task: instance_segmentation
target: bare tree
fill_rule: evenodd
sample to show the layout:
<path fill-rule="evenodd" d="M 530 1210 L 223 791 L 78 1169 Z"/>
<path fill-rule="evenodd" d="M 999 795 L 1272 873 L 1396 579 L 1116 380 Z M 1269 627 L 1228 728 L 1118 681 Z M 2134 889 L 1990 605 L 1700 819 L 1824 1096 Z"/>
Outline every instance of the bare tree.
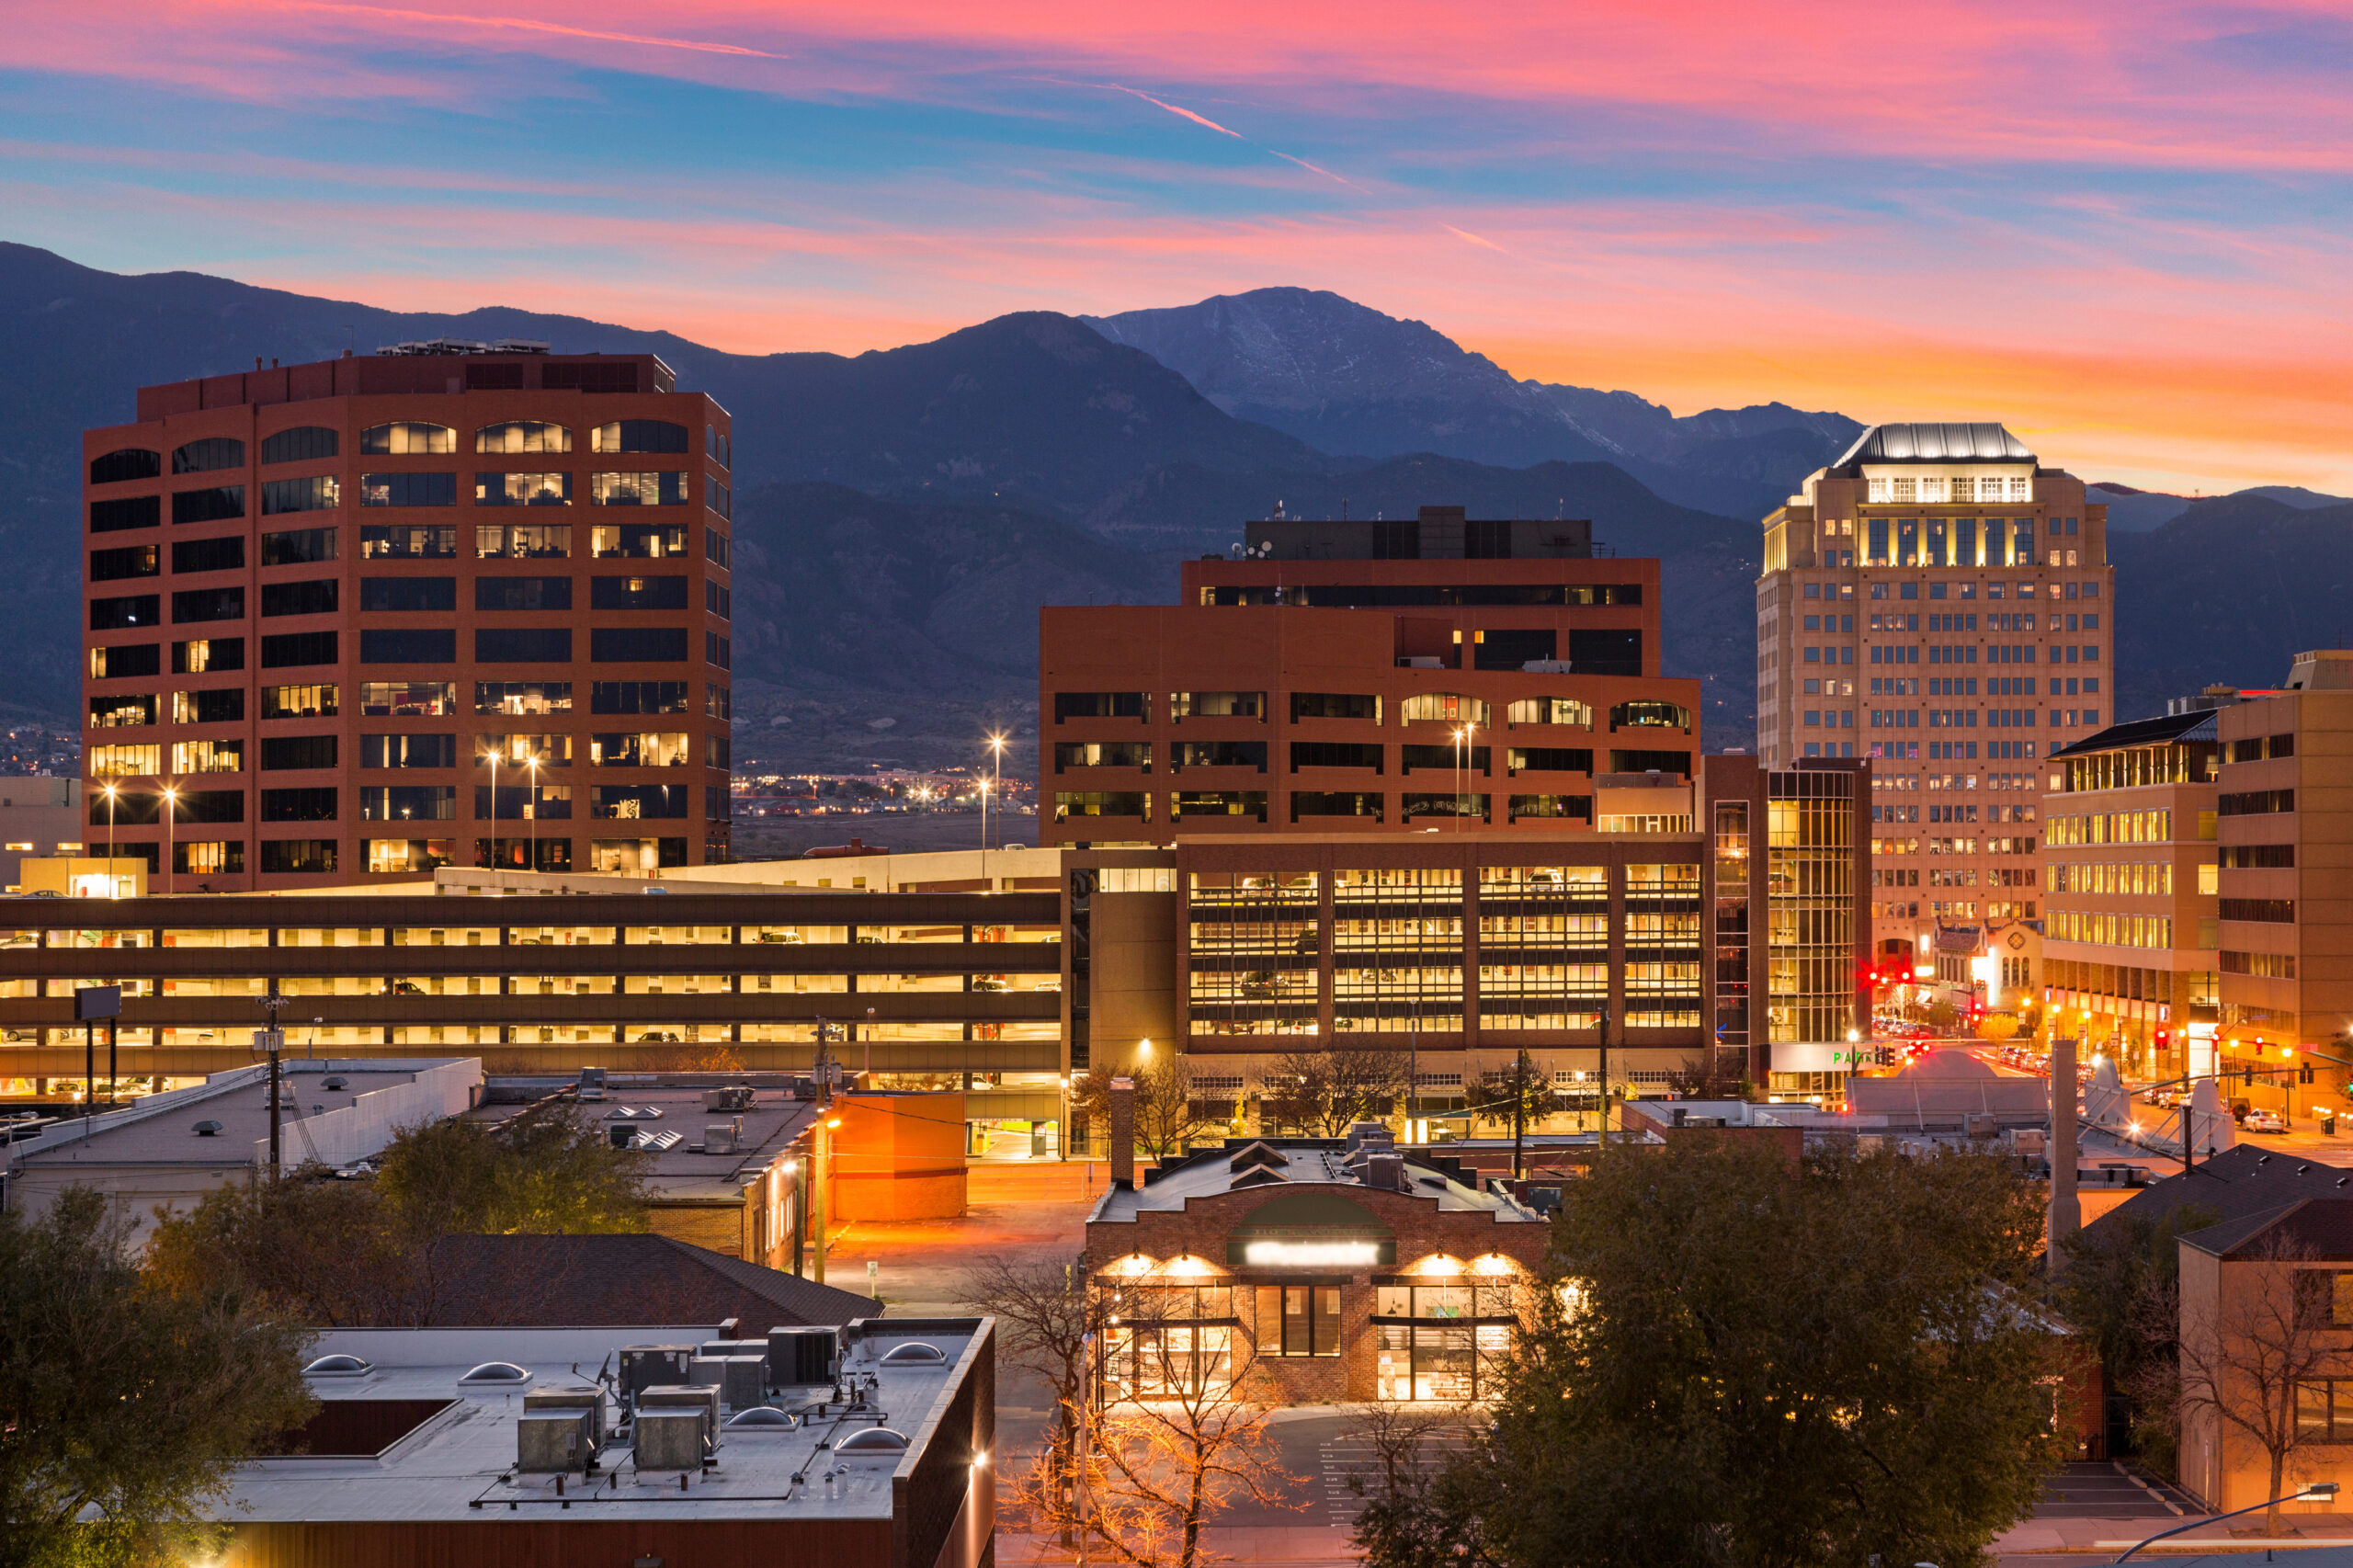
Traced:
<path fill-rule="evenodd" d="M 1386 1568 L 1457 1568 L 1466 1560 L 1480 1562 L 1478 1520 L 1473 1513 L 1450 1506 L 1445 1460 L 1470 1449 L 1474 1439 L 1471 1407 L 1437 1411 L 1392 1403 L 1375 1403 L 1363 1411 L 1364 1426 L 1355 1433 L 1370 1449 L 1371 1468 L 1349 1473 L 1346 1485 L 1362 1504 L 1353 1536 L 1367 1562 Z"/>
<path fill-rule="evenodd" d="M 1039 1523 L 1085 1537 L 1088 1550 L 1135 1568 L 1196 1568 L 1204 1562 L 1200 1531 L 1222 1511 L 1244 1499 L 1274 1509 L 1304 1507 L 1285 1494 L 1306 1478 L 1281 1472 L 1267 1424 L 1268 1407 L 1253 1400 L 1257 1358 L 1244 1329 L 1196 1317 L 1197 1281 L 1178 1285 L 1147 1284 L 1125 1286 L 1107 1306 L 1100 1340 L 1102 1395 L 1082 1406 L 1083 1459 L 1076 1494 L 1060 1485 L 1048 1455 L 1013 1483 L 1014 1507 Z"/>
<path fill-rule="evenodd" d="M 1301 1128 L 1316 1136 L 1340 1137 L 1357 1121 L 1385 1118 L 1411 1085 L 1411 1056 L 1407 1050 L 1336 1040 L 1324 1048 L 1282 1053 L 1264 1074 L 1267 1110 L 1283 1126 Z"/>
<path fill-rule="evenodd" d="M 1671 1092 L 1680 1097 L 1701 1099 L 1743 1099 L 1754 1093 L 1754 1085 L 1747 1074 L 1747 1053 L 1744 1051 L 1728 1051 L 1711 1043 L 1698 1061 L 1687 1060 L 1684 1065 L 1669 1071 L 1667 1085 Z"/>
<path fill-rule="evenodd" d="M 2310 1439 L 2299 1427 L 2299 1386 L 2324 1376 L 2343 1360 L 2332 1345 L 2334 1271 L 2297 1267 L 2309 1259 L 2309 1251 L 2291 1241 L 2267 1239 L 2222 1264 L 2216 1301 L 2182 1307 L 2178 1347 L 2178 1405 L 2185 1415 L 2204 1415 L 2222 1430 L 2240 1433 L 2264 1450 L 2268 1462 L 2268 1497 L 2280 1498 L 2290 1457 Z M 2277 1501 L 2265 1513 L 2266 1535 L 2282 1533 Z"/>
<path fill-rule="evenodd" d="M 1189 1063 L 1181 1052 L 1162 1050 L 1142 1067 L 1129 1074 L 1133 1085 L 1133 1130 L 1138 1152 L 1157 1162 L 1186 1152 L 1195 1139 L 1213 1125 L 1207 1102 L 1194 1089 Z M 1110 1118 L 1111 1081 L 1120 1074 L 1098 1069 L 1073 1081 L 1070 1098 L 1074 1112 L 1084 1115 L 1091 1129 L 1108 1126 Z"/>
<path fill-rule="evenodd" d="M 999 1352 L 1011 1363 L 1040 1376 L 1054 1398 L 1057 1420 L 1051 1443 L 1041 1460 L 1046 1471 L 1041 1482 L 1060 1496 L 1069 1495 L 1074 1481 L 1076 1437 L 1086 1403 L 1091 1335 L 1097 1329 L 1095 1298 L 1086 1287 L 1082 1260 L 1025 1259 L 994 1255 L 966 1270 L 960 1278 L 959 1300 L 998 1321 Z M 1060 1528 L 1065 1545 L 1075 1538 L 1067 1517 Z"/>

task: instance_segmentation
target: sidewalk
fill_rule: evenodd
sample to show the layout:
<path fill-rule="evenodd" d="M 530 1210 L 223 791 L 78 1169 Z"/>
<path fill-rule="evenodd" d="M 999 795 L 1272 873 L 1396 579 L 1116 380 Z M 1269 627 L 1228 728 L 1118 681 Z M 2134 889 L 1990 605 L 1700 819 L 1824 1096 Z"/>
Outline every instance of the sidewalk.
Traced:
<path fill-rule="evenodd" d="M 1246 1563 L 1279 1562 L 1290 1568 L 1356 1568 L 1362 1562 L 1345 1529 L 1328 1526 L 1286 1526 L 1241 1528 L 1211 1527 L 1202 1530 L 1203 1556 L 1209 1560 Z M 1074 1551 L 1059 1544 L 1052 1536 L 1030 1536 L 1002 1529 L 995 1539 L 995 1560 L 1008 1568 L 1040 1568 L 1075 1562 Z M 1098 1549 L 1094 1561 L 1105 1560 Z"/>
<path fill-rule="evenodd" d="M 2261 1529 L 2263 1515 L 2256 1514 L 2215 1523 L 2210 1521 L 2148 1549 L 2143 1554 L 2192 1555 L 2273 1548 L 2282 1551 L 2353 1545 L 2353 1516 L 2342 1513 L 2300 1513 L 2291 1507 L 2283 1510 L 2283 1525 L 2301 1533 L 2272 1539 L 2243 1532 Z M 2029 1520 L 1997 1537 L 1990 1551 L 1998 1557 L 2045 1553 L 2110 1558 L 2163 1530 L 2191 1523 L 2196 1515 L 2174 1519 L 2131 1518 L 2073 1518 Z"/>

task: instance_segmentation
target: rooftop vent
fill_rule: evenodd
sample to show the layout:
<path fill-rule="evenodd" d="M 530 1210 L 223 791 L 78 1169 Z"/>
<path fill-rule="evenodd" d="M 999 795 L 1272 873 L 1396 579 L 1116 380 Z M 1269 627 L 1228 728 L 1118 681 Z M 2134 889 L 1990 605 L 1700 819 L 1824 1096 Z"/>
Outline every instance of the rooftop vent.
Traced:
<path fill-rule="evenodd" d="M 908 1449 L 908 1440 L 904 1435 L 893 1429 L 879 1426 L 857 1431 L 835 1445 L 836 1454 L 874 1454 L 903 1453 Z"/>
<path fill-rule="evenodd" d="M 661 1153 L 675 1147 L 684 1140 L 681 1133 L 665 1130 L 633 1129 L 622 1125 L 608 1129 L 611 1147 L 642 1149 Z"/>
<path fill-rule="evenodd" d="M 198 1136 L 211 1137 L 220 1135 L 223 1130 L 222 1125 L 219 1120 L 206 1119 L 196 1123 L 193 1130 Z"/>
<path fill-rule="evenodd" d="M 947 1360 L 946 1354 L 938 1346 L 927 1342 L 911 1341 L 897 1345 L 882 1354 L 879 1360 L 885 1365 L 939 1364 Z"/>
<path fill-rule="evenodd" d="M 478 1365 L 458 1380 L 460 1385 L 483 1386 L 518 1386 L 530 1381 L 531 1373 L 524 1368 L 509 1362 L 494 1361 Z"/>
<path fill-rule="evenodd" d="M 498 354 L 531 354 L 543 355 L 551 352 L 551 345 L 544 341 L 512 338 L 503 338 L 492 343 L 490 351 Z"/>
<path fill-rule="evenodd" d="M 348 1087 L 348 1079 L 341 1074 L 329 1074 L 323 1079 L 322 1087 L 326 1090 L 340 1091 Z"/>
<path fill-rule="evenodd" d="M 660 1119 L 665 1114 L 663 1108 L 657 1106 L 631 1107 L 623 1105 L 608 1113 L 608 1119 L 615 1120 L 637 1120 Z"/>
<path fill-rule="evenodd" d="M 1255 1187 L 1282 1184 L 1285 1179 L 1281 1174 L 1274 1169 L 1260 1166 L 1249 1169 L 1234 1176 L 1229 1185 L 1231 1190 Z"/>
<path fill-rule="evenodd" d="M 725 1429 L 732 1431 L 767 1431 L 790 1429 L 797 1426 L 793 1416 L 787 1412 L 769 1405 L 761 1405 L 740 1411 L 726 1421 Z"/>
<path fill-rule="evenodd" d="M 310 1377 L 339 1378 L 364 1376 L 372 1370 L 372 1364 L 362 1358 L 346 1354 L 331 1354 L 316 1359 L 303 1368 L 303 1376 Z"/>
<path fill-rule="evenodd" d="M 1229 1159 L 1229 1169 L 1236 1173 L 1261 1166 L 1280 1168 L 1286 1166 L 1291 1162 L 1285 1155 L 1262 1141 L 1256 1142 L 1234 1153 Z"/>

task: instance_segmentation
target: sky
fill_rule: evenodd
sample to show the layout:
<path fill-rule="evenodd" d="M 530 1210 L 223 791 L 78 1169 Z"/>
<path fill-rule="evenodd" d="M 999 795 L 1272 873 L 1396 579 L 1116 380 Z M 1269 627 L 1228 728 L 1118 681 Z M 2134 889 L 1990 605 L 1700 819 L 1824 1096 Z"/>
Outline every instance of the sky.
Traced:
<path fill-rule="evenodd" d="M 2198 5 L 2167 0 L 1819 0 L 1627 4 L 971 0 L 643 1 L 0 0 L 0 235 L 119 272 L 185 268 L 404 310 L 511 305 L 660 328 L 734 351 L 887 348 L 1017 309 L 1106 313 L 1279 284 L 1322 288 L 1435 327 L 1521 377 L 1637 392 L 1681 413 L 1775 399 L 1864 419 L 1997 419 L 2082 476 L 2189 493 L 2290 483 L 2353 494 L 2353 4 Z"/>

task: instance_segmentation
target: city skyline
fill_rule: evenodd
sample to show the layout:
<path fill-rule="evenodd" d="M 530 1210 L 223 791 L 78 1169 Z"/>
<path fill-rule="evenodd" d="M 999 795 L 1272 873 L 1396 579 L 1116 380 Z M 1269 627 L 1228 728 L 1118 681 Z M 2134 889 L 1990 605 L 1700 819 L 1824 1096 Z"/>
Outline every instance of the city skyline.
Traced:
<path fill-rule="evenodd" d="M 2329 262 L 2344 232 L 2345 24 L 2322 11 L 2076 6 L 2028 19 L 1957 9 L 1894 17 L 1833 7 L 1518 18 L 1303 9 L 1239 19 L 1214 9 L 1076 20 L 1057 9 L 800 8 L 784 19 L 740 5 L 550 7 L 524 0 L 483 17 L 415 7 L 249 3 L 188 15 L 108 4 L 23 17 L 0 130 L 11 152 L 12 237 L 122 270 L 188 267 L 409 310 L 509 304 L 668 328 L 731 350 L 865 350 L 920 340 L 1012 309 L 1108 312 L 1283 283 L 1322 288 L 1434 325 L 1520 376 L 1635 392 L 1683 412 L 1775 399 L 1863 419 L 1999 418 L 2085 476 L 2188 492 L 2271 483 L 2353 487 L 2330 409 L 2343 401 L 2345 314 Z"/>

